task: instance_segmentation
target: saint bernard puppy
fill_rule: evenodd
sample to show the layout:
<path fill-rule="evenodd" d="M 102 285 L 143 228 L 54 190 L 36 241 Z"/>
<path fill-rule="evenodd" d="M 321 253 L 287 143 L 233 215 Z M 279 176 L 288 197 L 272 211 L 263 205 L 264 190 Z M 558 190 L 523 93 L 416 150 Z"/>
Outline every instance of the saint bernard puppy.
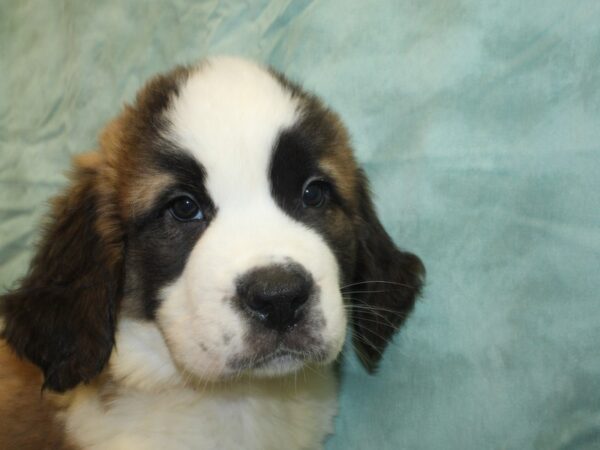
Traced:
<path fill-rule="evenodd" d="M 313 96 L 275 71 L 238 58 L 214 57 L 194 66 L 181 67 L 151 80 L 101 135 L 98 150 L 76 158 L 69 188 L 55 200 L 30 269 L 17 287 L 1 297 L 3 328 L 0 344 L 0 449 L 321 449 L 336 413 L 336 363 L 350 328 L 356 352 L 369 371 L 374 370 L 388 341 L 412 309 L 424 279 L 424 267 L 417 256 L 397 249 L 377 218 L 364 173 L 354 160 L 348 135 L 338 116 Z"/>

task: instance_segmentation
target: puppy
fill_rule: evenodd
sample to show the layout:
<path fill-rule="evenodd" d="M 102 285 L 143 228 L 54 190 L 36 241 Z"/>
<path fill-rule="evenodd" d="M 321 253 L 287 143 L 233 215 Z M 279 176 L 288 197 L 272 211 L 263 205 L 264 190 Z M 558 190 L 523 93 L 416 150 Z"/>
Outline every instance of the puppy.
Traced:
<path fill-rule="evenodd" d="M 346 130 L 335 113 L 279 73 L 239 58 L 217 57 L 155 77 L 103 132 L 97 151 L 76 158 L 70 186 L 55 202 L 32 265 L 18 287 L 1 298 L 4 327 L 0 358 L 0 447 L 18 449 L 320 449 L 336 412 L 336 379 L 332 368 L 341 351 L 349 324 L 358 356 L 370 371 L 375 369 L 386 344 L 410 312 L 423 282 L 424 268 L 417 256 L 398 249 L 380 224 L 371 201 L 365 176 L 353 157 Z"/>

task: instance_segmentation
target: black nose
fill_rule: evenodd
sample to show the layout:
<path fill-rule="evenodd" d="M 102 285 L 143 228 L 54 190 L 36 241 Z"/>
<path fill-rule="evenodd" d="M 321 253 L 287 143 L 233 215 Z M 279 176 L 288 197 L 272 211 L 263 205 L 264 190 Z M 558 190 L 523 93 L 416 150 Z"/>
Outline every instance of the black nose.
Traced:
<path fill-rule="evenodd" d="M 251 271 L 239 279 L 237 287 L 239 297 L 245 310 L 267 327 L 281 332 L 289 329 L 301 319 L 303 308 L 310 296 L 313 285 L 310 275 L 300 266 L 296 264 L 288 265 L 274 265 L 257 268 Z"/>

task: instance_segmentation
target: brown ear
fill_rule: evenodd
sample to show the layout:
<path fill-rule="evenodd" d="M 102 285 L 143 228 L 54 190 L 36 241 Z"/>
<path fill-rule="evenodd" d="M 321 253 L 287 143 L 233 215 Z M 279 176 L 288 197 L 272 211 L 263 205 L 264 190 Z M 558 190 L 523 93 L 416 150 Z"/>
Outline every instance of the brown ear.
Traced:
<path fill-rule="evenodd" d="M 366 178 L 361 174 L 359 193 L 360 210 L 356 273 L 352 284 L 345 289 L 353 302 L 352 309 L 353 341 L 357 354 L 365 367 L 371 372 L 375 371 L 385 348 L 395 332 L 402 324 L 412 309 L 421 289 L 425 275 L 425 269 L 420 259 L 412 253 L 404 252 L 397 248 L 381 224 L 375 212 L 370 196 Z"/>
<path fill-rule="evenodd" d="M 2 307 L 6 322 L 3 336 L 18 354 L 27 358 L 42 369 L 45 377 L 44 388 L 62 392 L 82 382 L 88 382 L 104 368 L 114 344 L 115 312 L 121 291 L 121 279 L 123 244 L 119 221 L 114 209 L 115 201 L 101 176 L 103 162 L 99 155 L 91 154 L 79 159 L 71 185 L 66 192 L 55 200 L 51 215 L 28 273 L 17 288 L 2 297 Z"/>

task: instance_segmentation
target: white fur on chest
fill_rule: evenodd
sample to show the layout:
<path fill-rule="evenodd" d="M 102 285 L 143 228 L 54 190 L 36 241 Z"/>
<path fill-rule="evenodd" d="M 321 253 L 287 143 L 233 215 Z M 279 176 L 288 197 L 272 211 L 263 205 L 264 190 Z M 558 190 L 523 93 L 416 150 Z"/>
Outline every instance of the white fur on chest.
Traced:
<path fill-rule="evenodd" d="M 335 381 L 330 369 L 318 372 L 301 372 L 295 377 L 269 382 L 256 382 L 244 380 L 231 385 L 209 386 L 201 393 L 184 388 L 175 388 L 153 393 L 129 390 L 112 399 L 102 400 L 95 389 L 81 388 L 67 414 L 66 421 L 69 432 L 81 447 L 95 449 L 244 449 L 251 450 L 310 449 L 321 448 L 323 439 L 332 429 L 332 419 L 336 412 Z"/>
<path fill-rule="evenodd" d="M 331 367 L 310 368 L 283 378 L 259 379 L 241 378 L 235 381 L 202 385 L 193 388 L 184 386 L 176 381 L 174 367 L 158 367 L 151 362 L 165 364 L 165 359 L 156 356 L 156 337 L 147 328 L 145 333 L 128 333 L 118 341 L 119 352 L 112 356 L 110 371 L 114 378 L 110 385 L 95 387 L 80 387 L 74 393 L 72 404 L 64 414 L 68 433 L 82 448 L 120 450 L 153 449 L 242 449 L 246 450 L 315 449 L 321 448 L 324 437 L 332 431 L 332 421 L 336 411 L 336 378 Z M 144 344 L 153 344 L 154 360 L 140 338 L 148 340 Z M 131 345 L 139 351 L 132 353 Z M 149 357 L 141 364 L 144 355 Z"/>

